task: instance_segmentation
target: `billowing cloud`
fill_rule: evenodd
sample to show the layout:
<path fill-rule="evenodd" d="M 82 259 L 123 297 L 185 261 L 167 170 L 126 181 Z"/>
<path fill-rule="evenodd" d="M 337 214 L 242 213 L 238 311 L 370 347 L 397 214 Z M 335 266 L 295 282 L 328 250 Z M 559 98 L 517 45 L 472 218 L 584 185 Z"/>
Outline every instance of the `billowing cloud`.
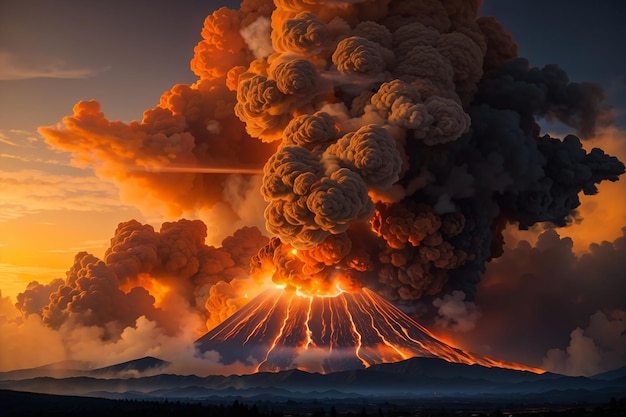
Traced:
<path fill-rule="evenodd" d="M 476 321 L 481 315 L 475 304 L 470 302 L 465 301 L 465 294 L 461 291 L 454 291 L 450 294 L 446 294 L 443 298 L 437 298 L 433 300 L 433 304 L 437 309 L 438 316 L 435 323 L 438 327 L 449 328 L 453 331 L 466 332 L 473 330 L 476 324 Z"/>
<path fill-rule="evenodd" d="M 276 282 L 301 287 L 310 282 L 341 280 L 339 270 L 352 282 L 378 289 L 394 300 L 413 300 L 445 291 L 462 290 L 471 301 L 484 263 L 502 254 L 501 225 L 518 222 L 523 229 L 544 222 L 565 226 L 579 204 L 578 193 L 594 194 L 601 179 L 615 180 L 625 170 L 622 163 L 598 150 L 587 152 L 573 134 L 562 140 L 540 135 L 534 118 L 557 118 L 588 138 L 611 114 L 602 104 L 602 92 L 594 85 L 570 83 L 564 71 L 553 65 L 537 70 L 516 55 L 514 43 L 501 26 L 488 19 L 477 20 L 477 4 L 470 7 L 433 1 L 410 8 L 392 1 L 386 12 L 369 24 L 339 25 L 312 5 L 277 5 L 271 31 L 275 53 L 262 60 L 253 61 L 239 76 L 237 113 L 250 134 L 264 141 L 282 141 L 275 155 L 267 162 L 262 192 L 268 203 L 266 217 L 268 230 L 296 249 L 310 250 L 334 235 L 347 234 L 354 252 L 321 269 L 312 265 L 306 255 L 273 245 L 259 255 L 261 264 L 273 258 Z M 306 105 L 292 92 L 278 88 L 279 76 L 271 67 L 306 59 L 322 80 L 316 94 L 310 93 Z M 373 179 L 369 167 L 362 169 L 357 161 L 360 154 L 375 155 L 379 152 L 389 162 L 390 173 L 376 172 L 383 180 Z M 368 146 L 361 129 L 383 132 L 391 152 Z M 322 140 L 312 140 L 308 120 L 316 121 Z M 358 174 L 350 183 L 349 193 L 340 185 L 350 177 L 343 169 Z M 319 109 L 314 120 L 298 113 Z M 318 117 L 334 118 L 338 131 Z M 308 280 L 304 270 L 316 269 L 316 278 Z M 366 270 L 352 269 L 350 265 L 368 265 Z M 356 180 L 360 176 L 367 190 Z"/>
<path fill-rule="evenodd" d="M 225 318 L 224 314 L 235 311 L 263 289 L 264 282 L 250 281 L 248 272 L 250 260 L 268 240 L 257 228 L 244 227 L 225 239 L 220 247 L 205 245 L 206 227 L 201 221 L 182 220 L 163 224 L 159 232 L 151 226 L 132 220 L 119 225 L 103 258 L 98 258 L 86 252 L 79 252 L 64 279 L 58 278 L 46 284 L 32 281 L 18 297 L 14 305 L 8 297 L 0 297 L 0 331 L 2 335 L 0 370 L 35 366 L 67 359 L 87 361 L 94 366 L 102 366 L 147 355 L 157 356 L 175 363 L 172 372 L 198 373 L 192 366 L 200 366 L 200 373 L 223 372 L 244 372 L 247 368 L 233 366 L 221 369 L 218 355 L 197 355 L 192 345 L 195 339 Z M 47 348 L 44 353 L 36 353 L 44 343 Z"/>

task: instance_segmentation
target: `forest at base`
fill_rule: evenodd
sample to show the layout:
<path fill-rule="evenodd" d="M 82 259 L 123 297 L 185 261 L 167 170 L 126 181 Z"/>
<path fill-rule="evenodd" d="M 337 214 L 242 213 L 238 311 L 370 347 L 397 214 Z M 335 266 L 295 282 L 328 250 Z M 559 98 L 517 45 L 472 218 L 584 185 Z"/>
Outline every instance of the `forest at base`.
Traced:
<path fill-rule="evenodd" d="M 302 402 L 290 401 L 278 403 L 262 402 L 258 401 L 249 403 L 237 400 L 225 404 L 176 401 L 111 400 L 102 398 L 63 396 L 0 390 L 0 417 L 76 417 L 88 415 L 92 417 L 109 416 L 141 416 L 160 417 L 173 416 L 184 417 L 188 416 L 237 417 L 336 417 L 340 416 L 351 417 L 371 416 L 376 417 L 420 416 L 443 417 L 502 417 L 506 416 L 523 417 L 565 417 L 626 416 L 626 397 L 618 399 L 613 398 L 606 404 L 595 404 L 551 405 L 520 407 L 513 409 L 499 405 L 490 406 L 485 404 L 481 407 L 468 403 L 465 409 L 459 407 L 458 403 L 448 406 L 443 400 L 438 406 L 422 404 L 416 399 L 414 404 L 395 405 L 391 403 L 359 405 L 333 405 L 331 401 L 310 401 Z"/>

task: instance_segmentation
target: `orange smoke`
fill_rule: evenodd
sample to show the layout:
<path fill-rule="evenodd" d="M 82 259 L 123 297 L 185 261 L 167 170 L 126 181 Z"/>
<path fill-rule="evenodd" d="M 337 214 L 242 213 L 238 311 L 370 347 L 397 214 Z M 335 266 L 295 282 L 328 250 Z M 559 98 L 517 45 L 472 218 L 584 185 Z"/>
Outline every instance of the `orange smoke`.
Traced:
<path fill-rule="evenodd" d="M 171 291 L 171 288 L 147 274 L 139 274 L 133 282 L 130 281 L 120 284 L 119 288 L 126 293 L 129 293 L 134 287 L 141 287 L 148 291 L 151 296 L 155 298 L 154 307 L 161 307 L 167 294 Z"/>
<path fill-rule="evenodd" d="M 261 2 L 244 2 L 241 11 L 219 9 L 206 18 L 202 34 L 203 39 L 196 48 L 191 67 L 201 79 L 192 85 L 176 85 L 162 95 L 158 105 L 144 112 L 141 121 L 124 122 L 108 120 L 100 109 L 100 104 L 94 101 L 76 103 L 73 115 L 65 117 L 58 126 L 42 127 L 38 131 L 52 147 L 71 153 L 73 165 L 84 167 L 91 167 L 99 177 L 115 183 L 120 189 L 122 199 L 152 214 L 180 217 L 184 214 L 194 214 L 224 201 L 224 182 L 230 174 L 261 174 L 260 168 L 273 152 L 275 147 L 251 138 L 233 112 L 237 94 L 226 87 L 223 76 L 233 67 L 248 64 L 253 56 L 240 34 L 243 21 L 250 23 L 258 16 L 269 16 L 271 8 Z"/>
<path fill-rule="evenodd" d="M 253 272 L 288 288 L 310 294 L 332 292 L 340 281 L 342 288 L 374 287 L 393 300 L 414 300 L 441 292 L 456 273 L 456 287 L 476 282 L 485 262 L 501 254 L 500 225 L 516 222 L 524 226 L 550 221 L 561 225 L 575 208 L 579 191 L 591 192 L 604 179 L 615 180 L 624 169 L 620 161 L 603 154 L 585 155 L 577 151 L 574 137 L 567 143 L 536 137 L 535 117 L 553 117 L 587 133 L 604 117 L 599 87 L 569 82 L 564 72 L 554 67 L 536 69 L 517 57 L 517 46 L 496 20 L 478 17 L 479 0 L 367 0 L 355 2 L 331 2 L 316 0 L 245 0 L 237 10 L 221 7 L 206 18 L 190 66 L 199 79 L 192 85 L 176 85 L 162 95 L 157 106 L 145 112 L 141 121 L 126 123 L 107 120 L 96 101 L 78 103 L 59 126 L 39 128 L 49 145 L 71 153 L 74 164 L 93 168 L 97 175 L 118 184 L 123 199 L 160 216 L 216 217 L 220 223 L 255 222 L 263 211 L 267 231 L 278 237 L 255 258 Z M 261 197 L 256 191 L 258 177 L 245 177 L 243 187 L 231 186 L 239 175 L 262 174 Z M 546 90 L 540 98 L 532 94 Z"/>

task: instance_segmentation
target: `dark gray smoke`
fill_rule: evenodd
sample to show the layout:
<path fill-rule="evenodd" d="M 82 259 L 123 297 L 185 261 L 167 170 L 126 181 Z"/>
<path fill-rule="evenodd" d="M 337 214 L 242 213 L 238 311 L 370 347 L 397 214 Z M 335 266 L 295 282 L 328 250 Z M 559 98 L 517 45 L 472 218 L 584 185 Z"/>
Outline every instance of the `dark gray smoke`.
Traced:
<path fill-rule="evenodd" d="M 584 138 L 592 136 L 597 126 L 610 120 L 611 112 L 603 103 L 604 94 L 597 85 L 570 82 L 565 72 L 555 65 L 533 69 L 525 59 L 517 57 L 517 46 L 494 18 L 477 17 L 478 2 L 436 0 L 425 2 L 389 1 L 385 12 L 366 22 L 351 24 L 338 9 L 335 18 L 315 16 L 316 7 L 298 2 L 298 6 L 277 4 L 273 22 L 273 39 L 291 39 L 274 45 L 276 52 L 266 58 L 268 65 L 293 61 L 290 74 L 261 70 L 258 61 L 239 77 L 238 106 L 251 110 L 237 113 L 251 135 L 279 142 L 278 150 L 266 165 L 262 192 L 267 201 L 267 226 L 277 237 L 252 262 L 255 275 L 271 275 L 275 282 L 305 291 L 336 287 L 337 281 L 349 288 L 364 286 L 377 289 L 392 300 L 412 301 L 444 291 L 463 290 L 470 301 L 487 262 L 503 254 L 502 230 L 511 222 L 524 229 L 541 222 L 565 227 L 580 204 L 578 193 L 596 194 L 596 185 L 604 180 L 616 181 L 625 168 L 622 162 L 598 149 L 585 151 L 578 136 L 569 135 L 562 140 L 540 134 L 539 119 L 555 119 L 571 127 Z M 321 80 L 303 103 L 303 96 L 273 86 L 297 81 L 314 67 Z M 374 2 L 351 4 L 355 13 Z M 252 91 L 251 80 L 262 83 Z M 295 27 L 303 38 L 293 37 Z M 373 162 L 359 162 L 364 157 Z"/>

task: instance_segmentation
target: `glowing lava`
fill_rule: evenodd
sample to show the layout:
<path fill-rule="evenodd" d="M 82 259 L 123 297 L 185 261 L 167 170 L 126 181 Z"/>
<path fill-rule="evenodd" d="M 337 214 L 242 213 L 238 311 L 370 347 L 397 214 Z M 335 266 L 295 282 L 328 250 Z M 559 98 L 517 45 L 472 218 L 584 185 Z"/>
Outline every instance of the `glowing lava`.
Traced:
<path fill-rule="evenodd" d="M 501 367 L 539 372 L 544 371 L 511 363 L 501 362 L 460 350 L 440 341 L 416 321 L 370 290 L 364 289 L 354 293 L 342 292 L 335 296 L 304 296 L 279 289 L 274 289 L 263 292 L 226 320 L 195 342 L 200 352 L 215 351 L 220 354 L 222 363 L 227 364 L 238 362 L 249 365 L 258 364 L 257 371 L 275 371 L 298 368 L 305 371 L 326 373 L 342 370 L 365 368 L 378 363 L 395 362 L 413 357 L 436 357 L 452 362 Z"/>

